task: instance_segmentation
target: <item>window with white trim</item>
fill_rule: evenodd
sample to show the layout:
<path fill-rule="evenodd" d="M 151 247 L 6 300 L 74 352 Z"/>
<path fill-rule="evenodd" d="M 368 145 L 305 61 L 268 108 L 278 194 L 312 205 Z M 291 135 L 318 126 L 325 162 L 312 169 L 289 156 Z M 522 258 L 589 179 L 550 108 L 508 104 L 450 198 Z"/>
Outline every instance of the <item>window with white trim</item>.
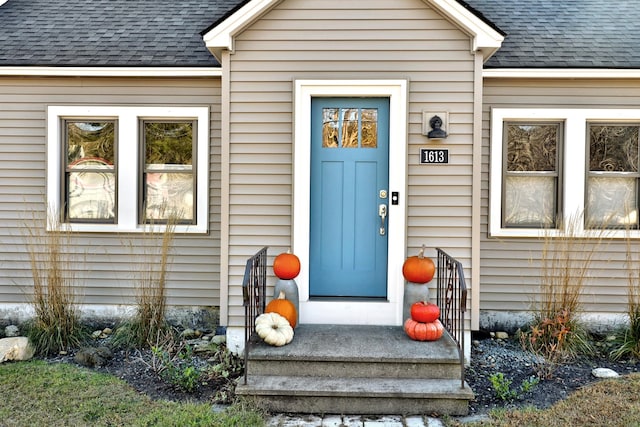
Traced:
<path fill-rule="evenodd" d="M 146 224 L 162 227 L 170 217 L 177 217 L 176 232 L 206 233 L 208 224 L 208 193 L 209 111 L 207 107 L 122 107 L 100 106 L 49 106 L 48 111 L 47 148 L 48 165 L 47 178 L 47 198 L 50 208 L 70 230 L 96 232 L 122 231 L 133 232 L 144 230 Z"/>
<path fill-rule="evenodd" d="M 552 233 L 564 233 L 563 225 L 575 227 L 573 218 L 580 217 L 578 228 L 571 231 L 589 236 L 604 228 L 611 229 L 610 237 L 624 237 L 629 228 L 633 237 L 640 237 L 638 222 L 640 179 L 639 163 L 640 137 L 640 110 L 630 109 L 513 109 L 493 108 L 491 115 L 491 137 L 489 227 L 490 235 L 505 237 L 538 237 Z"/>

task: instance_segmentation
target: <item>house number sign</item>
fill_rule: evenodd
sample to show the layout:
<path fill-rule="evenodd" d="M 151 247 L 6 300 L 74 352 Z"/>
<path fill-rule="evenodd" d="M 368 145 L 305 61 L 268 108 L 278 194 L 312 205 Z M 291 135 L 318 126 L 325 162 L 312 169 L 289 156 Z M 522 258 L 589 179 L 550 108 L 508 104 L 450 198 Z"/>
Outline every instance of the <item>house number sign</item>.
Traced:
<path fill-rule="evenodd" d="M 420 164 L 449 164 L 449 149 L 420 149 Z"/>

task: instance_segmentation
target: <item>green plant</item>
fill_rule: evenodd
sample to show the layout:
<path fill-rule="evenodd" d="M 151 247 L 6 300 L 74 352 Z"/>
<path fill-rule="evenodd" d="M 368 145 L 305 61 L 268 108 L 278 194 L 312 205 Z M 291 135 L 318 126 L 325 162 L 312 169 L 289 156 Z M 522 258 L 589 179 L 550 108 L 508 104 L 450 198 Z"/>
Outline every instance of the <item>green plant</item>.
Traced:
<path fill-rule="evenodd" d="M 539 383 L 539 378 L 533 376 L 527 379 L 523 380 L 518 389 L 512 389 L 512 380 L 505 377 L 501 371 L 490 376 L 489 379 L 498 398 L 504 401 L 509 401 L 518 398 L 532 390 L 534 386 Z"/>
<path fill-rule="evenodd" d="M 46 219 L 34 217 L 31 224 L 26 225 L 26 244 L 33 281 L 33 289 L 31 300 L 36 316 L 26 324 L 27 333 L 37 354 L 44 355 L 65 351 L 82 344 L 87 337 L 87 332 L 80 322 L 76 299 L 76 291 L 74 285 L 77 266 L 71 232 L 63 227 L 56 212 L 48 212 Z"/>
<path fill-rule="evenodd" d="M 211 344 L 209 349 L 212 353 L 208 360 L 212 364 L 206 369 L 205 374 L 207 383 L 212 382 L 216 383 L 218 387 L 214 400 L 220 403 L 231 403 L 235 396 L 235 391 L 236 379 L 241 376 L 244 371 L 243 359 L 230 352 L 224 344 Z"/>
<path fill-rule="evenodd" d="M 151 350 L 154 358 L 158 363 L 154 362 L 153 366 L 157 369 L 156 372 L 166 381 L 179 388 L 187 392 L 193 392 L 198 386 L 202 375 L 202 371 L 193 365 L 193 350 L 188 344 L 184 344 L 172 355 L 168 350 L 158 346 L 152 346 Z"/>

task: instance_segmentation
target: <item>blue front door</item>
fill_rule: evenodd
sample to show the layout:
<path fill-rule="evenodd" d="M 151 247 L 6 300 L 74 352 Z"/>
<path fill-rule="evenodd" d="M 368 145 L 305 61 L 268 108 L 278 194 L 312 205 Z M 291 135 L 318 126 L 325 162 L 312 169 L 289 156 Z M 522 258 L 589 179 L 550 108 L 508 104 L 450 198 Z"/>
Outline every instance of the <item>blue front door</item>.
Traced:
<path fill-rule="evenodd" d="M 311 108 L 311 172 L 309 289 L 310 297 L 377 298 L 387 298 L 387 256 L 388 248 L 387 227 L 389 168 L 389 98 L 313 98 Z"/>

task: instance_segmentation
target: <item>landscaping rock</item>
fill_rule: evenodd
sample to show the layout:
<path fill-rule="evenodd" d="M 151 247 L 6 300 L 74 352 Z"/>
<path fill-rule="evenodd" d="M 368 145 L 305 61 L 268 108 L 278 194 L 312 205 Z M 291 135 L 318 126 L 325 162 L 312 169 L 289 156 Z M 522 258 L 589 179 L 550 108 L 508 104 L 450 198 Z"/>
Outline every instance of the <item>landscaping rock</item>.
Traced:
<path fill-rule="evenodd" d="M 34 354 L 34 350 L 27 337 L 11 337 L 0 339 L 0 363 L 7 361 L 22 361 L 31 359 Z"/>
<path fill-rule="evenodd" d="M 592 375 L 597 378 L 612 378 L 620 376 L 617 372 L 611 369 L 607 368 L 596 368 L 592 370 Z"/>
<path fill-rule="evenodd" d="M 108 347 L 100 346 L 102 347 L 95 347 L 84 348 L 77 352 L 74 358 L 74 361 L 79 364 L 88 367 L 99 367 L 104 366 L 113 358 L 113 354 Z"/>
<path fill-rule="evenodd" d="M 507 332 L 499 331 L 495 333 L 495 337 L 498 339 L 500 339 L 504 340 L 509 338 L 509 336 Z"/>
<path fill-rule="evenodd" d="M 5 327 L 5 336 L 8 337 L 17 337 L 20 335 L 18 326 L 14 325 L 9 325 Z"/>

